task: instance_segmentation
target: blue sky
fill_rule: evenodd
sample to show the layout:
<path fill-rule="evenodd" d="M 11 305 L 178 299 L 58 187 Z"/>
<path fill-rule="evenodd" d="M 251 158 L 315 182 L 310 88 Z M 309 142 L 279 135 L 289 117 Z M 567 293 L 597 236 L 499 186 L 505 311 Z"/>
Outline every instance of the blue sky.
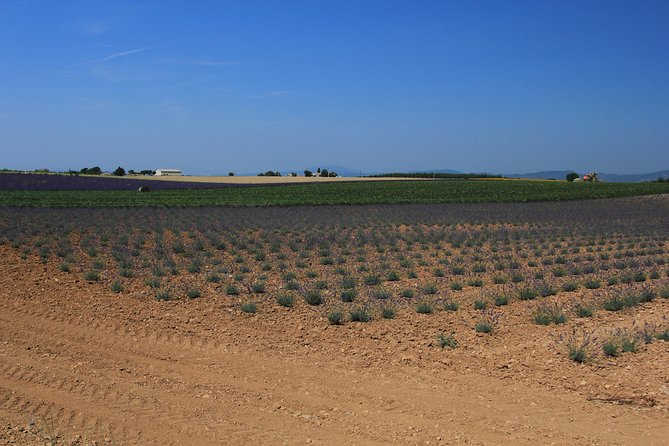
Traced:
<path fill-rule="evenodd" d="M 567 169 L 636 173 L 669 169 L 669 1 L 539 1 L 394 1 L 390 0 L 230 1 L 96 1 L 0 0 L 0 167 L 68 169 L 100 164 L 104 169 L 177 167 L 192 175 L 294 169 L 323 165 L 340 165 L 364 171 L 398 171 L 442 169 L 504 173 Z"/>

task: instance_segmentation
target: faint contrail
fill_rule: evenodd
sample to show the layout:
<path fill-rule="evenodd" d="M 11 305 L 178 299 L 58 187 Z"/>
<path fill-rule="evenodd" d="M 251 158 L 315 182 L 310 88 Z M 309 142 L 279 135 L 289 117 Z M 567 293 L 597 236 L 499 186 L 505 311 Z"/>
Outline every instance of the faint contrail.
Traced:
<path fill-rule="evenodd" d="M 106 61 L 125 56 L 145 51 L 156 47 L 142 47 L 144 48 L 139 48 L 121 52 L 112 54 L 102 59 L 98 60 L 99 61 Z"/>

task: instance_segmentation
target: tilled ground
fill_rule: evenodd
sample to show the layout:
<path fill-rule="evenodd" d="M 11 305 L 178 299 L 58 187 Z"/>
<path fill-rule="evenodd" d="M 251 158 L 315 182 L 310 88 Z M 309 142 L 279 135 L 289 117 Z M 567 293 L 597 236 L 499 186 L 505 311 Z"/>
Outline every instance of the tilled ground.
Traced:
<path fill-rule="evenodd" d="M 334 326 L 301 301 L 291 311 L 270 302 L 262 303 L 256 315 L 240 314 L 237 302 L 226 296 L 162 303 L 133 292 L 119 295 L 32 260 L 20 260 L 18 254 L 5 246 L 0 249 L 0 444 L 43 444 L 56 440 L 65 444 L 594 444 L 666 444 L 669 432 L 669 342 L 655 341 L 637 353 L 580 364 L 568 360 L 558 338 L 576 328 L 630 326 L 635 321 L 658 321 L 669 313 L 669 299 L 660 299 L 621 313 L 596 312 L 595 316 L 562 326 L 539 327 L 531 322 L 531 307 L 525 302 L 514 302 L 505 309 L 504 320 L 492 336 L 474 332 L 474 311 L 438 312 L 429 316 L 401 310 L 396 319 Z M 438 332 L 454 333 L 460 345 L 454 350 L 439 348 L 435 337 Z"/>

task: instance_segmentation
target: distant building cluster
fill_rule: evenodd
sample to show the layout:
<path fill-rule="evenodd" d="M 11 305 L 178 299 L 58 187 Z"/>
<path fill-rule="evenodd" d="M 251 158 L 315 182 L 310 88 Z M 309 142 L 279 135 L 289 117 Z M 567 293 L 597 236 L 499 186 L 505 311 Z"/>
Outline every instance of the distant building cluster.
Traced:
<path fill-rule="evenodd" d="M 182 171 L 178 169 L 159 169 L 155 171 L 155 176 L 180 176 L 182 175 Z"/>

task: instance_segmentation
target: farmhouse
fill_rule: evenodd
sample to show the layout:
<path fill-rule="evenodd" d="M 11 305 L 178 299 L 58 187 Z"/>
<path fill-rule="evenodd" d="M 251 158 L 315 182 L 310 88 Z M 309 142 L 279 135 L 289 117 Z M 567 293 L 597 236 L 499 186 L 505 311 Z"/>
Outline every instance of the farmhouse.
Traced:
<path fill-rule="evenodd" d="M 157 169 L 155 175 L 158 176 L 180 176 L 182 175 L 182 171 L 178 169 Z"/>

